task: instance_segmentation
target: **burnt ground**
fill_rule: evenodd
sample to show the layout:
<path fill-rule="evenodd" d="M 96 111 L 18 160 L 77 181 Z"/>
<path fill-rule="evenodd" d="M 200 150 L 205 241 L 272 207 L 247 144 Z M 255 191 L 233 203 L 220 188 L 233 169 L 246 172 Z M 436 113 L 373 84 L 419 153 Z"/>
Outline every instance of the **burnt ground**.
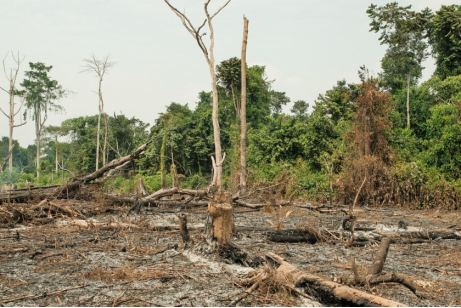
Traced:
<path fill-rule="evenodd" d="M 245 290 L 237 281 L 245 276 L 253 269 L 194 249 L 184 250 L 179 233 L 175 209 L 149 208 L 139 215 L 126 216 L 128 208 L 103 206 L 97 203 L 71 200 L 56 201 L 85 215 L 87 226 L 76 226 L 77 218 L 60 215 L 50 223 L 42 225 L 43 221 L 1 226 L 0 231 L 0 305 L 13 306 L 226 306 Z M 262 209 L 258 211 L 241 208 L 235 209 L 235 222 L 238 232 L 232 242 L 257 255 L 264 256 L 266 252 L 273 252 L 284 257 L 289 263 L 323 278 L 340 281 L 351 275 L 351 257 L 355 256 L 359 273 L 364 273 L 371 263 L 380 243 L 372 240 L 384 235 L 401 232 L 405 226 L 410 231 L 444 229 L 460 234 L 461 214 L 454 212 L 423 211 L 392 209 L 357 209 L 358 222 L 356 236 L 370 239 L 369 245 L 362 247 L 347 247 L 343 241 L 318 242 L 314 244 L 300 243 L 275 243 L 267 241 L 267 230 L 315 227 L 324 232 L 337 230 L 344 215 L 341 211 L 317 211 L 288 206 Z M 393 283 L 361 288 L 368 292 L 412 306 L 461 306 L 461 241 L 439 238 L 411 244 L 392 243 L 384 268 L 385 272 L 396 272 L 412 282 L 423 297 L 419 298 L 403 286 Z M 318 305 L 318 303 L 289 295 L 258 290 L 240 302 L 239 306 L 291 306 Z M 203 242 L 206 208 L 186 208 L 191 236 L 196 245 Z"/>

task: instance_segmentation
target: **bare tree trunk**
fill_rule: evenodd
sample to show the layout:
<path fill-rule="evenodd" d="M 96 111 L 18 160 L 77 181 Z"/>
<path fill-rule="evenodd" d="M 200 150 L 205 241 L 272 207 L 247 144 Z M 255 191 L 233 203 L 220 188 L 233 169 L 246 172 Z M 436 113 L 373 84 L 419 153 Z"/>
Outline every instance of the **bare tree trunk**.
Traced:
<path fill-rule="evenodd" d="M 98 120 L 97 135 L 96 158 L 96 171 L 99 170 L 99 163 L 100 141 L 100 130 L 101 114 L 103 114 L 105 121 L 105 134 L 103 152 L 103 166 L 105 165 L 106 161 L 107 138 L 108 134 L 108 125 L 107 116 L 104 111 L 104 104 L 102 94 L 102 83 L 104 75 L 108 69 L 112 68 L 116 63 L 114 62 L 109 62 L 109 55 L 104 59 L 99 59 L 92 53 L 91 57 L 83 60 L 86 63 L 85 68 L 82 72 L 92 72 L 96 73 L 99 79 L 98 97 L 99 99 L 99 111 Z"/>
<path fill-rule="evenodd" d="M 13 145 L 13 134 L 14 120 L 14 116 L 11 116 L 11 109 L 14 108 L 14 102 L 11 101 L 12 99 L 12 97 L 10 97 L 10 110 L 9 127 L 9 149 L 11 149 Z M 10 155 L 9 158 L 9 171 L 12 172 L 13 168 L 13 163 L 12 165 L 13 159 L 13 155 Z M 13 111 L 14 113 L 14 110 Z"/>
<path fill-rule="evenodd" d="M 407 127 L 410 128 L 410 96 L 409 98 L 410 92 L 410 75 L 408 72 L 407 77 L 407 100 L 406 104 L 407 108 Z"/>
<path fill-rule="evenodd" d="M 240 164 L 241 168 L 240 177 L 240 194 L 242 195 L 246 193 L 247 182 L 246 159 L 246 141 L 247 135 L 246 112 L 246 54 L 248 35 L 248 27 L 249 21 L 244 15 L 244 28 L 242 44 L 241 67 L 241 110 L 240 114 L 241 118 L 241 160 Z"/>
<path fill-rule="evenodd" d="M 20 60 L 19 54 L 18 52 L 17 58 L 12 54 L 13 59 L 16 64 L 16 67 L 13 74 L 13 69 L 10 70 L 10 75 L 8 76 L 5 64 L 6 56 L 3 61 L 3 65 L 5 76 L 9 82 L 9 86 L 8 90 L 0 87 L 0 89 L 8 93 L 9 97 L 9 114 L 5 113 L 0 107 L 0 111 L 8 118 L 9 122 L 9 149 L 11 149 L 13 145 L 13 128 L 21 126 L 27 123 L 26 122 L 18 125 L 14 125 L 14 117 L 18 114 L 22 107 L 24 102 L 24 97 L 21 101 L 20 107 L 15 113 L 15 105 L 14 101 L 15 91 L 15 85 L 21 62 L 25 59 Z M 13 166 L 13 155 L 11 154 L 8 159 L 9 167 L 9 171 L 12 172 Z"/>
<path fill-rule="evenodd" d="M 97 126 L 97 137 L 96 154 L 96 171 L 99 170 L 99 157 L 100 139 L 100 127 L 101 111 L 99 107 L 98 123 Z"/>
<path fill-rule="evenodd" d="M 166 179 L 165 160 L 165 150 L 167 133 L 166 132 L 166 125 L 164 122 L 164 133 L 161 150 L 160 156 L 161 160 L 161 167 L 160 165 L 161 171 L 161 185 L 162 189 L 165 189 L 167 185 L 166 183 Z"/>
<path fill-rule="evenodd" d="M 210 48 L 210 60 L 209 65 L 210 73 L 212 81 L 213 103 L 212 117 L 215 148 L 216 164 L 216 170 L 215 168 L 216 176 L 216 182 L 215 184 L 218 189 L 222 187 L 222 164 L 223 162 L 221 145 L 220 138 L 220 128 L 218 118 L 218 96 L 217 89 L 216 76 L 214 68 L 214 57 L 212 53 L 212 48 Z"/>
<path fill-rule="evenodd" d="M 57 149 L 58 143 L 58 139 L 56 135 L 55 146 L 55 171 L 58 176 L 58 147 Z"/>
<path fill-rule="evenodd" d="M 108 129 L 108 121 L 106 113 L 103 111 L 104 118 L 105 124 L 104 122 L 105 128 L 105 134 L 103 150 L 103 165 L 107 164 L 106 163 L 106 151 L 107 147 Z"/>
<path fill-rule="evenodd" d="M 40 122 L 41 118 L 40 111 L 36 109 L 35 114 L 36 134 L 36 169 L 37 167 L 36 174 L 38 180 L 40 174 L 39 170 L 40 164 Z"/>

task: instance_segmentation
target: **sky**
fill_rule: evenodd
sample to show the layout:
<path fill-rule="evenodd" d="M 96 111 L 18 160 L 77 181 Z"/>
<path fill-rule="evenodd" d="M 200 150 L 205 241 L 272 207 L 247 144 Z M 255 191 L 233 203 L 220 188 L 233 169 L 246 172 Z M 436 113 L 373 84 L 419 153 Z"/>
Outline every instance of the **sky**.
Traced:
<path fill-rule="evenodd" d="M 93 74 L 83 73 L 83 60 L 93 53 L 100 58 L 108 55 L 116 64 L 104 79 L 102 87 L 106 114 L 122 113 L 130 117 L 134 117 L 151 124 L 171 102 L 187 104 L 194 109 L 199 91 L 211 91 L 210 73 L 204 57 L 197 44 L 163 0 L 76 0 L 4 1 L 0 3 L 0 28 L 2 32 L 0 56 L 4 57 L 12 51 L 26 57 L 19 70 L 18 87 L 30 62 L 41 62 L 54 67 L 48 75 L 73 93 L 59 101 L 66 111 L 60 114 L 50 114 L 45 125 L 59 125 L 64 119 L 98 114 L 98 99 L 97 94 L 98 80 Z M 243 29 L 243 14 L 249 19 L 249 34 L 247 52 L 247 65 L 265 65 L 268 79 L 273 81 L 273 90 L 286 92 L 292 101 L 305 100 L 312 108 L 318 95 L 332 88 L 338 80 L 344 79 L 348 82 L 360 82 L 356 71 L 364 64 L 376 75 L 380 70 L 380 61 L 387 48 L 378 42 L 379 33 L 369 32 L 369 19 L 365 11 L 370 4 L 385 5 L 390 0 L 322 0 L 233 0 L 213 20 L 215 35 L 215 59 L 217 63 L 235 56 L 240 58 Z M 169 0 L 172 4 L 187 15 L 196 27 L 204 21 L 203 0 Z M 35 126 L 30 118 L 26 124 L 14 130 L 14 138 L 24 147 L 34 142 Z M 443 4 L 461 4 L 461 0 L 399 1 L 399 5 L 411 5 L 417 12 L 427 7 L 435 11 Z M 423 80 L 427 80 L 434 72 L 434 60 L 430 57 L 424 64 Z M 8 119 L 0 113 L 0 136 L 8 136 Z M 8 95 L 0 90 L 0 107 L 6 111 L 8 104 Z M 215 11 L 226 0 L 211 0 L 210 11 Z M 0 86 L 6 88 L 8 83 L 4 75 L 0 75 Z M 14 65 L 9 54 L 5 61 L 6 69 Z M 17 125 L 25 120 L 19 114 L 15 120 Z M 289 103 L 283 111 L 288 114 L 291 107 Z"/>

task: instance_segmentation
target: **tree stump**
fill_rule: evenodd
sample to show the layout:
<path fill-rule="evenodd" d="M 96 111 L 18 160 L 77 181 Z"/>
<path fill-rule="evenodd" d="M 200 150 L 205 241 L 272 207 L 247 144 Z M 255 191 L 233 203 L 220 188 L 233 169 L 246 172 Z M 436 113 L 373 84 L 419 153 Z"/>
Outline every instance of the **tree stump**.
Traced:
<path fill-rule="evenodd" d="M 216 240 L 219 246 L 229 245 L 231 233 L 235 231 L 234 219 L 233 216 L 232 195 L 228 192 L 219 190 L 214 196 L 213 200 L 209 202 L 208 207 L 209 214 L 212 218 L 212 224 L 210 232 L 211 238 Z"/>

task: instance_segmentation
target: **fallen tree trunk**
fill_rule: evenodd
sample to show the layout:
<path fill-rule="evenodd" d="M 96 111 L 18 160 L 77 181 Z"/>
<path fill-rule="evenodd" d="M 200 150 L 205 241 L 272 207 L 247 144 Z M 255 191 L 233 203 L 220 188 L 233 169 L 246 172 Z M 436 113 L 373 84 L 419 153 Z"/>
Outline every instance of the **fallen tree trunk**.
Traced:
<path fill-rule="evenodd" d="M 312 244 L 316 243 L 319 239 L 319 236 L 317 231 L 313 229 L 309 230 L 291 229 L 293 230 L 279 230 L 269 233 L 267 237 L 267 240 L 274 242 L 294 243 L 303 242 L 308 242 Z"/>
<path fill-rule="evenodd" d="M 296 287 L 306 288 L 304 292 L 319 299 L 323 302 L 329 305 L 352 306 L 358 306 L 403 307 L 407 307 L 404 304 L 367 293 L 338 283 L 326 280 L 301 270 L 286 262 L 285 262 L 283 258 L 273 253 L 267 253 L 268 257 L 280 265 L 277 270 L 279 272 L 284 274 L 289 279 L 294 282 Z"/>
<path fill-rule="evenodd" d="M 152 141 L 152 138 L 149 141 L 142 145 L 135 151 L 129 155 L 113 160 L 98 170 L 90 174 L 83 177 L 74 177 L 67 183 L 60 186 L 40 187 L 36 188 L 32 194 L 31 189 L 23 190 L 14 193 L 0 195 L 0 204 L 8 200 L 8 198 L 17 202 L 23 202 L 31 199 L 31 194 L 35 198 L 41 199 L 68 198 L 74 196 L 75 192 L 79 190 L 82 185 L 87 184 L 102 184 L 106 178 L 101 181 L 94 181 L 104 176 L 107 171 L 109 171 L 106 177 L 112 176 L 114 172 L 110 172 L 112 170 L 125 165 L 131 161 L 138 158 Z"/>

